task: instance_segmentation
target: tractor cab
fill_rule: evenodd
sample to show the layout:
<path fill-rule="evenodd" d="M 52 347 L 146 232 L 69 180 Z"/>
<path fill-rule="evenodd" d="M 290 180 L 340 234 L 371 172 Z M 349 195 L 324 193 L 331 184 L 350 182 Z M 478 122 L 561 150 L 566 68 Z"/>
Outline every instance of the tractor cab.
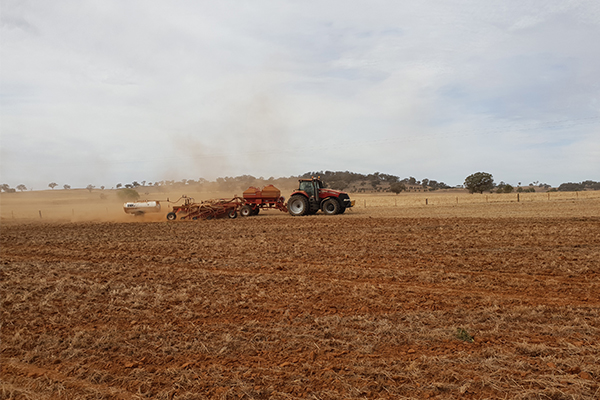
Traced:
<path fill-rule="evenodd" d="M 311 179 L 301 179 L 299 182 L 299 191 L 304 192 L 312 199 L 319 199 L 319 190 L 324 187 L 322 183 L 319 179 L 313 178 Z"/>

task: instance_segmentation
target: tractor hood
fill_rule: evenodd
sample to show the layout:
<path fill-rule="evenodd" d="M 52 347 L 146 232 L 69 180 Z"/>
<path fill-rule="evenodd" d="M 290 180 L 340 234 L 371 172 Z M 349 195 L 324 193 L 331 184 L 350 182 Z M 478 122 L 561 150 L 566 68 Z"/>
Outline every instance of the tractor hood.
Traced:
<path fill-rule="evenodd" d="M 342 191 L 325 188 L 322 189 L 320 189 L 319 192 L 321 195 L 321 197 L 326 196 L 330 196 L 337 197 L 341 194 L 346 193 Z"/>
<path fill-rule="evenodd" d="M 349 195 L 345 192 L 337 190 L 329 189 L 319 189 L 319 197 L 322 201 L 327 198 L 337 198 L 338 201 L 343 209 L 348 208 L 354 206 L 355 202 L 350 200 Z"/>

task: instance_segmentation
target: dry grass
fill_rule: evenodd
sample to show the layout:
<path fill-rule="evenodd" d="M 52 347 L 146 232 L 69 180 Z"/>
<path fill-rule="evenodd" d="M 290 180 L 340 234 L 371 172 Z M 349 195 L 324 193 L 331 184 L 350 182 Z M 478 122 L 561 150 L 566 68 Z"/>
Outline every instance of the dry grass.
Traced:
<path fill-rule="evenodd" d="M 598 216 L 598 202 L 600 198 L 600 191 L 537 193 L 520 193 L 517 200 L 517 194 L 469 194 L 463 191 L 439 191 L 424 193 L 402 193 L 398 195 L 390 193 L 364 194 L 351 194 L 351 198 L 356 200 L 356 205 L 351 214 L 388 215 L 396 217 L 471 217 L 540 216 Z M 95 190 L 91 193 L 83 189 L 14 193 L 0 193 L 0 216 L 4 222 L 25 221 L 61 222 L 109 221 L 116 222 L 164 221 L 168 206 L 167 199 L 175 201 L 185 194 L 198 200 L 221 198 L 231 198 L 233 194 L 229 192 L 173 192 L 141 194 L 142 198 L 162 201 L 164 212 L 154 215 L 149 214 L 143 218 L 136 218 L 123 212 L 123 202 L 118 199 L 114 190 Z M 282 194 L 289 194 L 292 190 L 282 190 Z"/>

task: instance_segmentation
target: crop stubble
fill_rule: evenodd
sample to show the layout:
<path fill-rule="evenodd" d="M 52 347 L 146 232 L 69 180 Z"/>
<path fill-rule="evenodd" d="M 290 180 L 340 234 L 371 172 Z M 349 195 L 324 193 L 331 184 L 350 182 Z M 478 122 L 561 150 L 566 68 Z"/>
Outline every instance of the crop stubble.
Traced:
<path fill-rule="evenodd" d="M 348 215 L 295 218 L 273 212 L 249 219 L 150 223 L 35 223 L 2 225 L 2 398 L 161 398 L 165 399 L 222 398 L 332 399 L 349 398 L 598 398 L 600 370 L 600 216 L 579 217 L 558 211 L 550 216 L 490 217 L 410 217 L 386 207 L 378 210 L 363 209 Z M 473 343 L 456 338 L 459 327 L 475 337 Z"/>

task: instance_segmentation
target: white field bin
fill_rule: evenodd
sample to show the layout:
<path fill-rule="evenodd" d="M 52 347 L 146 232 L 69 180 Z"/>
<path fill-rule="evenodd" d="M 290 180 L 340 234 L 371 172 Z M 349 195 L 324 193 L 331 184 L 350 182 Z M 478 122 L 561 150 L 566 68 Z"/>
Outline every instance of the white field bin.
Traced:
<path fill-rule="evenodd" d="M 123 204 L 124 212 L 128 214 L 136 214 L 153 213 L 161 211 L 161 206 L 159 201 L 146 201 L 144 202 L 128 202 Z"/>

